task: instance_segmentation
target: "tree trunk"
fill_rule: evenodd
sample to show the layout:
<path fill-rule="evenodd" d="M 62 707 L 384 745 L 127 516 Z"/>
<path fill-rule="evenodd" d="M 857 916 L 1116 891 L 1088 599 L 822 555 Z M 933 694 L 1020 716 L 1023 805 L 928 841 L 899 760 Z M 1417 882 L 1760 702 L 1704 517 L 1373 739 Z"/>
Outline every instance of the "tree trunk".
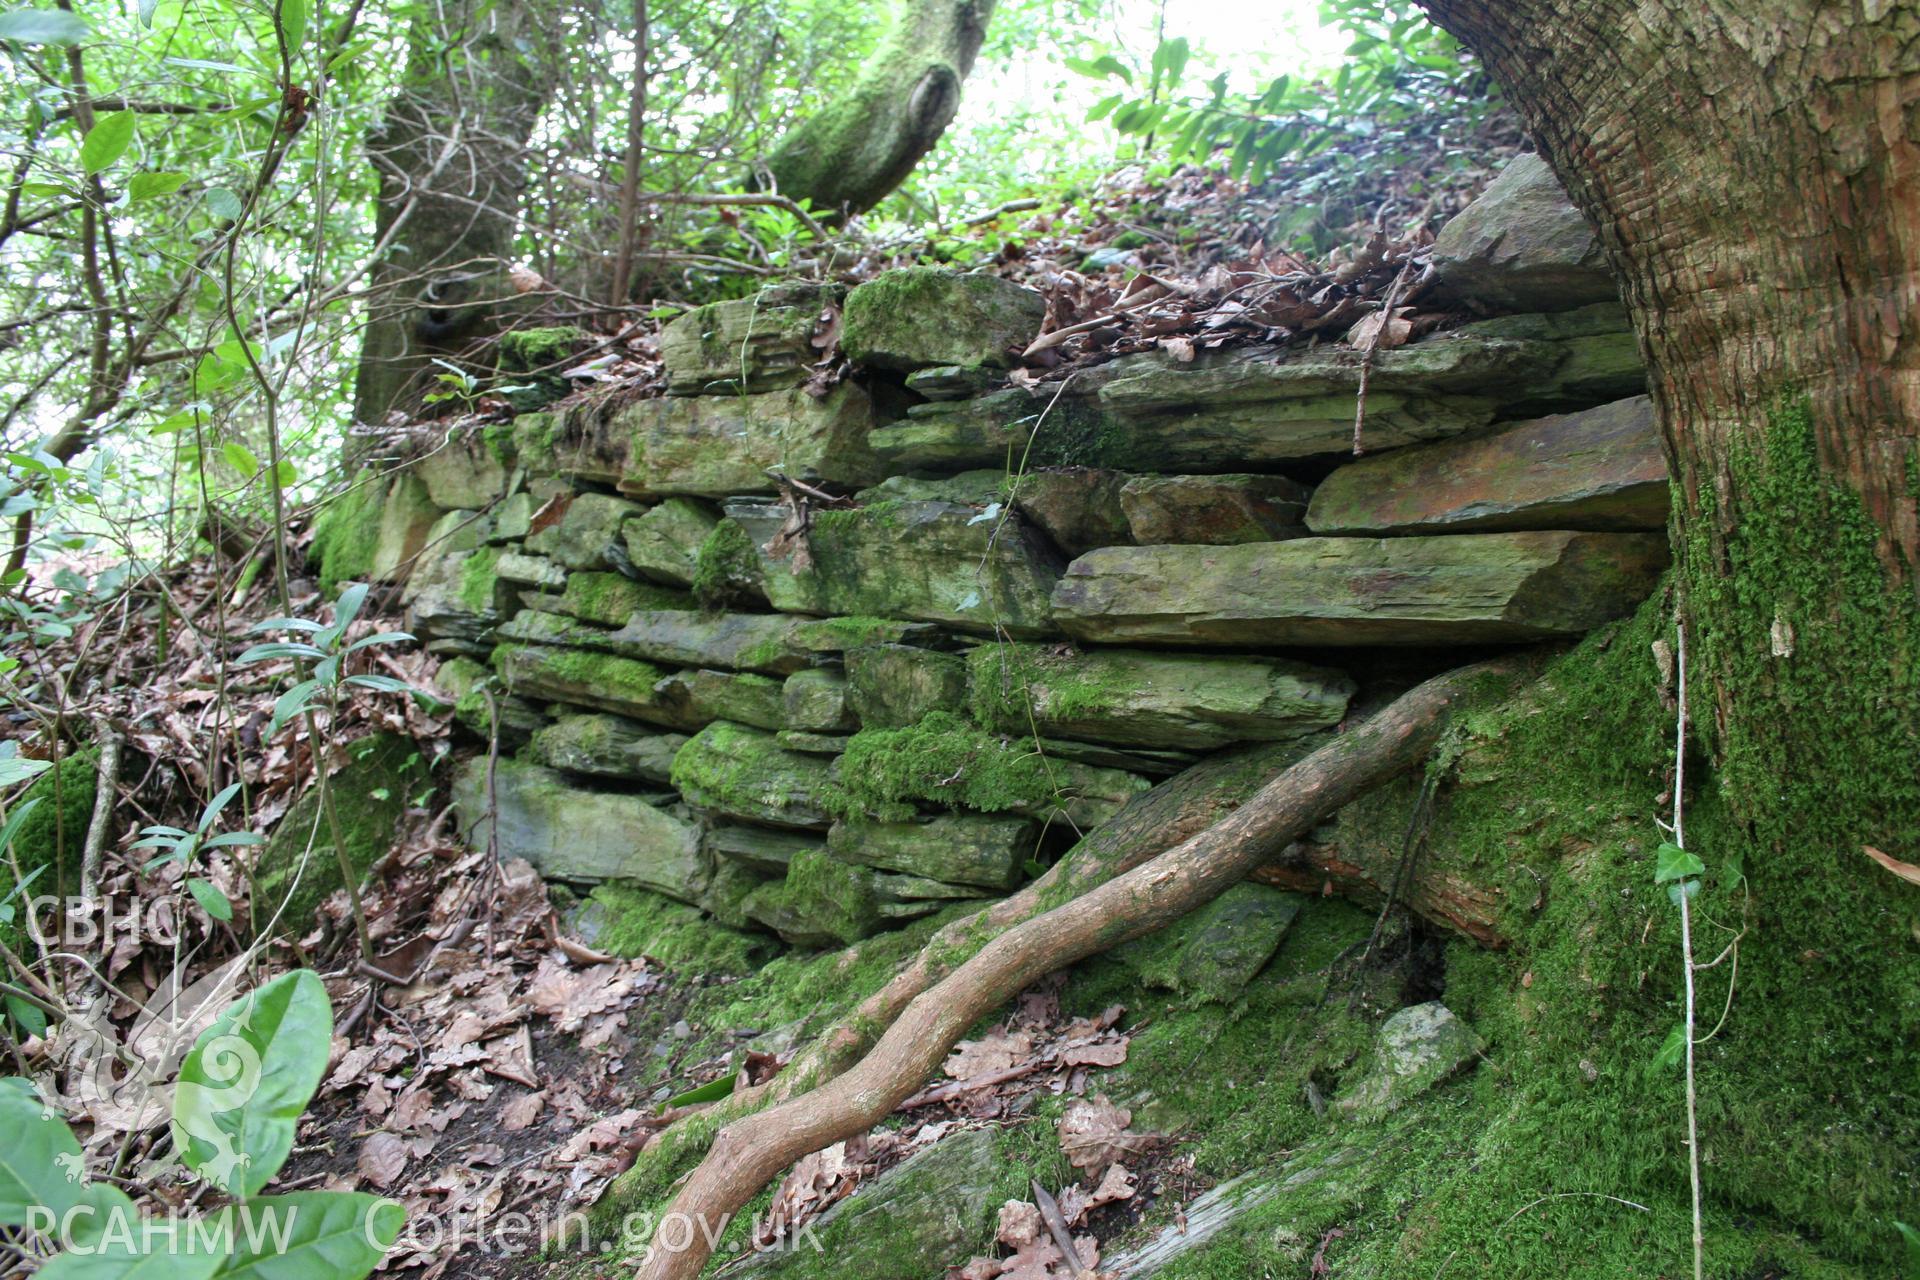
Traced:
<path fill-rule="evenodd" d="M 962 83 L 974 65 L 995 0 L 901 0 L 894 27 L 859 79 L 839 100 L 827 106 L 783 137 L 765 163 L 780 193 L 830 213 L 867 211 L 894 190 L 938 141 L 958 110 Z"/>
<path fill-rule="evenodd" d="M 511 255 L 526 176 L 525 146 L 554 86 L 555 12 L 547 3 L 492 4 L 487 0 L 461 0 L 435 9 L 416 26 L 408 74 L 367 145 L 380 177 L 370 309 L 356 383 L 354 418 L 362 424 L 381 424 L 390 411 L 416 402 L 432 357 L 456 354 L 509 289 L 503 273 Z"/>
<path fill-rule="evenodd" d="M 1569 192 L 1597 227 L 1638 330 L 1676 484 L 1673 534 L 1687 633 L 1709 704 L 1697 705 L 1732 811 L 1762 850 L 1792 855 L 1781 875 L 1844 864 L 1855 884 L 1885 891 L 1860 853 L 1864 843 L 1911 850 L 1920 815 L 1920 687 L 1915 565 L 1920 565 L 1920 342 L 1912 331 L 1920 282 L 1919 9 L 1908 0 L 1784 0 L 1758 5 L 1692 0 L 1421 0 L 1436 21 L 1474 49 L 1508 92 Z"/>

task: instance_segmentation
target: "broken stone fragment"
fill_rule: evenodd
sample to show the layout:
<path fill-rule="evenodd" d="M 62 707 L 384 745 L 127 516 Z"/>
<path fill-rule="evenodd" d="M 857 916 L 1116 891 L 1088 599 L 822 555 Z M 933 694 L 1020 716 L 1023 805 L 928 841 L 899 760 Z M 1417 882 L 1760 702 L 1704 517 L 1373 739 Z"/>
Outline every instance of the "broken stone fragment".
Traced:
<path fill-rule="evenodd" d="M 962 273 L 939 267 L 908 267 L 889 271 L 849 292 L 842 315 L 841 348 L 854 363 L 906 371 L 938 366 L 986 366 L 1006 369 L 1038 333 L 1047 308 L 1040 294 L 1006 279 L 981 273 Z"/>
<path fill-rule="evenodd" d="M 1651 591 L 1668 560 L 1667 541 L 1659 535 L 1554 531 L 1395 538 L 1309 538 L 1226 547 L 1168 546 L 1096 549 L 1072 563 L 1053 596 L 1055 621 L 1080 640 L 1102 643 L 1264 648 L 1312 645 L 1440 645 L 1521 641 L 1580 634 L 1629 612 Z"/>
<path fill-rule="evenodd" d="M 498 850 L 501 858 L 526 858 L 544 877 L 586 884 L 613 879 L 632 881 L 677 900 L 699 905 L 712 874 L 696 822 L 628 793 L 596 790 L 571 784 L 557 771 L 509 758 L 497 760 L 490 790 L 485 759 L 470 760 L 456 775 L 453 790 L 454 813 L 469 847 L 486 848 L 489 838 L 489 796 L 498 814 Z"/>
<path fill-rule="evenodd" d="M 533 477 L 562 477 L 608 485 L 615 483 L 625 467 L 629 434 L 610 419 L 619 401 L 605 395 L 575 399 L 553 410 L 521 414 L 513 420 L 512 441 L 517 462 Z"/>
<path fill-rule="evenodd" d="M 856 819 L 838 823 L 829 831 L 828 848 L 843 861 L 948 883 L 1003 891 L 1013 888 L 1024 876 L 1025 862 L 1035 854 L 1039 826 L 1026 818 L 967 814 L 938 814 L 924 821 L 884 822 Z"/>
<path fill-rule="evenodd" d="M 1116 957 L 1135 970 L 1146 984 L 1228 1004 L 1244 998 L 1249 984 L 1275 954 L 1303 907 L 1302 896 L 1243 881 L 1169 928 L 1127 943 L 1116 952 Z"/>
<path fill-rule="evenodd" d="M 1484 1043 L 1473 1029 L 1438 1001 L 1401 1008 L 1382 1024 L 1376 1036 L 1373 1060 L 1367 1073 L 1334 1101 L 1335 1109 L 1359 1118 L 1376 1119 L 1396 1109 L 1473 1063 Z"/>
<path fill-rule="evenodd" d="M 536 510 L 536 504 L 532 494 L 523 489 L 508 496 L 493 508 L 494 526 L 488 541 L 496 543 L 521 543 L 530 532 L 532 517 Z"/>
<path fill-rule="evenodd" d="M 812 341 L 823 310 L 838 303 L 845 291 L 837 286 L 794 284 L 763 288 L 750 297 L 702 305 L 671 320 L 660 331 L 660 354 L 666 371 L 668 394 L 676 396 L 754 393 L 797 387 L 808 378 L 808 366 L 824 356 Z"/>
<path fill-rule="evenodd" d="M 718 522 L 719 517 L 697 500 L 673 496 L 622 525 L 622 536 L 629 564 L 641 575 L 656 581 L 683 586 L 691 584 L 697 564 L 699 548 Z"/>
<path fill-rule="evenodd" d="M 978 395 L 1001 377 L 993 371 L 985 368 L 954 365 L 923 368 L 907 374 L 904 381 L 907 389 L 932 401 L 960 400 Z"/>
<path fill-rule="evenodd" d="M 1212 476 L 1140 476 L 1127 479 L 1118 496 L 1129 536 L 1103 545 L 1127 541 L 1141 545 L 1173 543 L 1227 545 L 1304 536 L 1303 518 L 1312 492 L 1309 487 L 1282 476 L 1220 475 Z"/>
<path fill-rule="evenodd" d="M 876 643 L 898 643 L 930 648 L 951 648 L 957 642 L 935 625 L 894 619 L 867 617 L 845 617 L 820 619 L 795 618 L 792 625 L 791 642 L 802 650 L 817 654 L 834 654 Z"/>
<path fill-rule="evenodd" d="M 1292 739 L 1339 722 L 1355 689 L 1352 681 L 1339 671 L 1278 659 L 1105 649 L 1076 652 L 1045 645 L 1008 643 L 981 646 L 968 655 L 971 705 L 976 718 L 987 727 L 1010 733 L 1030 733 L 1130 746 L 1208 750 L 1237 741 Z"/>
<path fill-rule="evenodd" d="M 631 443 L 618 486 L 622 492 L 640 495 L 689 495 L 713 497 L 778 491 L 772 471 L 812 485 L 829 484 L 852 489 L 875 482 L 884 474 L 869 448 L 867 436 L 873 422 L 872 405 L 864 389 L 845 381 L 820 398 L 799 389 L 741 396 L 671 397 L 635 400 L 617 412 L 617 421 L 630 433 Z"/>
<path fill-rule="evenodd" d="M 851 735 L 792 729 L 783 729 L 775 735 L 777 743 L 784 748 L 807 754 L 830 756 L 842 755 Z"/>
<path fill-rule="evenodd" d="M 836 733 L 858 728 L 859 721 L 848 706 L 847 678 L 842 672 L 825 668 L 814 668 L 796 672 L 786 678 L 782 691 L 785 727 L 791 730 L 814 733 Z"/>
<path fill-rule="evenodd" d="M 1337 469 L 1315 490 L 1307 521 L 1315 534 L 1387 534 L 1526 529 L 1653 530 L 1665 528 L 1668 505 L 1668 473 L 1654 421 L 1651 399 L 1643 396 L 1580 412 L 1524 422 L 1476 439 L 1443 442 L 1362 459 Z"/>
<path fill-rule="evenodd" d="M 549 521 L 528 536 L 525 546 L 527 552 L 548 557 L 568 570 L 598 570 L 613 567 L 607 553 L 610 546 L 618 541 L 622 522 L 644 511 L 639 505 L 610 495 L 595 493 L 580 493 L 565 501 L 564 508 L 545 517 Z"/>
<path fill-rule="evenodd" d="M 566 714 L 533 733 L 526 753 L 535 762 L 572 773 L 595 777 L 636 780 L 665 784 L 669 781 L 672 758 L 688 739 L 680 734 L 662 732 L 623 718 L 606 714 Z"/>
<path fill-rule="evenodd" d="M 790 557 L 773 555 L 767 549 L 786 521 L 787 509 L 780 504 L 727 503 L 727 516 L 742 528 L 755 552 L 761 589 L 774 608 L 789 612 L 901 618 L 946 624 L 968 631 L 1030 637 L 1051 632 L 1046 603 L 1059 572 L 1057 554 L 1016 515 L 990 515 L 986 509 L 951 501 L 882 498 L 856 509 L 815 512 L 807 538 L 811 564 L 797 571 Z"/>
<path fill-rule="evenodd" d="M 1440 295 L 1485 311 L 1556 311 L 1619 298 L 1618 292 L 1591 224 L 1570 200 L 1547 162 L 1537 154 L 1523 154 L 1511 159 L 1480 196 L 1442 227 L 1433 245 L 1433 267 Z"/>
<path fill-rule="evenodd" d="M 630 613 L 623 626 L 606 638 L 606 647 L 623 655 L 680 665 L 756 671 L 773 675 L 787 675 L 812 665 L 812 655 L 790 639 L 796 620 L 776 614 L 693 613 L 669 610 Z"/>
<path fill-rule="evenodd" d="M 1131 478 L 1123 473 L 1090 467 L 1065 467 L 1030 471 L 1018 477 L 1013 499 L 1017 510 L 1046 534 L 1069 559 L 1101 546 L 1122 545 L 1135 540 L 1130 533 L 1128 516 L 1122 504 L 1122 491 Z"/>
<path fill-rule="evenodd" d="M 855 649 L 846 654 L 846 683 L 848 703 L 860 726 L 894 728 L 917 724 L 931 711 L 961 709 L 967 701 L 967 662 L 962 656 L 905 645 L 880 645 Z"/>
<path fill-rule="evenodd" d="M 564 568 L 544 556 L 530 555 L 511 549 L 502 549 L 495 563 L 495 572 L 501 581 L 553 591 L 564 591 L 567 576 Z"/>
<path fill-rule="evenodd" d="M 777 745 L 772 734 L 745 726 L 720 721 L 701 730 L 680 751 L 673 764 L 672 782 L 690 803 L 724 816 L 776 826 L 826 830 L 833 820 L 820 801 L 830 786 L 828 761 L 820 757 L 786 750 Z"/>

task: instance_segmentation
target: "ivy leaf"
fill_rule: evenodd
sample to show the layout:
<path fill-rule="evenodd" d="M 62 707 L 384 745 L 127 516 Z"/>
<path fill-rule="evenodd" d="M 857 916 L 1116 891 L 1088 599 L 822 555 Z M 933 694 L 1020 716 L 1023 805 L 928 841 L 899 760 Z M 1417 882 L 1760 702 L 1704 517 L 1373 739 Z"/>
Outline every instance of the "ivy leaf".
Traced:
<path fill-rule="evenodd" d="M 30 45 L 75 45 L 86 39 L 92 33 L 88 23 L 77 15 L 58 10 L 19 9 L 0 14 L 0 40 Z"/>
<path fill-rule="evenodd" d="M 223 892 L 209 881 L 198 878 L 189 878 L 186 882 L 189 893 L 207 914 L 214 919 L 223 922 L 230 922 L 234 916 L 231 902 Z"/>
<path fill-rule="evenodd" d="M 99 173 L 109 168 L 123 156 L 135 136 L 135 114 L 130 111 L 119 111 L 100 117 L 86 134 L 81 146 L 80 157 L 84 169 L 89 175 Z"/>
<path fill-rule="evenodd" d="M 222 446 L 222 453 L 227 462 L 247 480 L 253 479 L 260 470 L 259 458 L 244 445 L 237 442 L 228 442 Z"/>
<path fill-rule="evenodd" d="M 278 11 L 280 26 L 288 53 L 297 53 L 304 42 L 309 23 L 311 10 L 309 0 L 280 0 Z"/>
<path fill-rule="evenodd" d="M 233 1251 L 214 1275 L 249 1280 L 361 1280 L 377 1266 L 398 1237 L 405 1222 L 405 1209 L 396 1201 L 364 1193 L 305 1191 L 257 1198 L 222 1211 L 212 1222 L 216 1232 L 230 1225 Z"/>
<path fill-rule="evenodd" d="M 323 985 L 311 970 L 295 970 L 263 986 L 230 1006 L 200 1037 L 182 1065 L 173 1103 L 172 1135 L 183 1160 L 214 1186 L 243 1198 L 256 1195 L 279 1170 L 291 1150 L 299 1117 L 325 1073 L 332 1032 L 332 1011 Z"/>
<path fill-rule="evenodd" d="M 131 202 L 140 202 L 174 194 L 187 182 L 188 175 L 177 172 L 143 172 L 132 176 L 128 184 L 128 195 Z"/>
<path fill-rule="evenodd" d="M 1686 1047 L 1686 1030 L 1684 1025 L 1676 1025 L 1651 1060 L 1650 1067 L 1654 1071 L 1674 1069 L 1683 1061 Z"/>
<path fill-rule="evenodd" d="M 1704 863 L 1690 851 L 1669 842 L 1661 845 L 1656 851 L 1655 884 L 1661 884 L 1701 874 L 1705 871 Z"/>

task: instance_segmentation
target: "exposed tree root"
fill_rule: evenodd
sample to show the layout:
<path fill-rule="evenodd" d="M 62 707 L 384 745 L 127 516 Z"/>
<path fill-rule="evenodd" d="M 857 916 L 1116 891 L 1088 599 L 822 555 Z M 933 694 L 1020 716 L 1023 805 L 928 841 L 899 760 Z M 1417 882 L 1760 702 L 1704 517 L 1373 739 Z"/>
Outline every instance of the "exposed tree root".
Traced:
<path fill-rule="evenodd" d="M 1418 686 L 1363 724 L 1328 743 L 1272 780 L 1240 809 L 1149 861 L 1001 932 L 976 950 L 947 977 L 912 997 L 870 1052 L 834 1078 L 718 1130 L 706 1159 L 692 1172 L 662 1218 L 638 1280 L 690 1280 L 699 1274 L 728 1219 L 794 1160 L 871 1128 L 914 1092 L 973 1024 L 1027 985 L 1054 970 L 1159 928 L 1211 900 L 1349 801 L 1422 760 L 1440 733 L 1444 711 L 1479 678 L 1505 668 L 1487 664 L 1454 671 Z M 884 1004 L 891 986 L 868 1002 Z"/>

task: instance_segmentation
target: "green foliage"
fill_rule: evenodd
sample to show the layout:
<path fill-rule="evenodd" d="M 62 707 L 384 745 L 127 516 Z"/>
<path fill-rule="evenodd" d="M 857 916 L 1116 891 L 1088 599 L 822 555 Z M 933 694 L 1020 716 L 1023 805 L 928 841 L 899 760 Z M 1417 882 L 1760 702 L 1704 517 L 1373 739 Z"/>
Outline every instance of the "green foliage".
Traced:
<path fill-rule="evenodd" d="M 290 617 L 268 619 L 249 628 L 251 634 L 288 630 L 310 637 L 305 641 L 279 641 L 252 645 L 236 659 L 242 665 L 292 660 L 297 664 L 313 663 L 311 675 L 305 675 L 276 700 L 268 735 L 277 735 L 288 722 L 323 705 L 331 707 L 346 687 L 360 687 L 383 693 L 414 693 L 407 683 L 393 677 L 369 673 L 348 674 L 348 659 L 359 650 L 409 643 L 415 638 L 406 632 L 379 632 L 348 642 L 347 633 L 365 601 L 369 588 L 365 583 L 350 583 L 343 589 L 335 606 L 335 618 L 331 625 Z"/>
<path fill-rule="evenodd" d="M 238 1201 L 177 1232 L 145 1228 L 129 1197 L 111 1184 L 86 1180 L 84 1154 L 65 1123 L 40 1099 L 31 1080 L 0 1079 L 0 1225 L 31 1229 L 64 1251 L 43 1265 L 37 1274 L 69 1280 L 208 1280 L 212 1277 L 272 1275 L 280 1280 L 356 1280 L 369 1274 L 399 1235 L 406 1214 L 396 1202 L 361 1193 L 299 1192 L 269 1197 L 257 1194 L 288 1158 L 299 1116 L 325 1073 L 332 1030 L 331 1009 L 317 975 L 299 969 L 258 988 L 225 1010 L 198 1040 L 174 1085 L 174 1138 L 186 1163 L 210 1184 L 236 1196 Z"/>

